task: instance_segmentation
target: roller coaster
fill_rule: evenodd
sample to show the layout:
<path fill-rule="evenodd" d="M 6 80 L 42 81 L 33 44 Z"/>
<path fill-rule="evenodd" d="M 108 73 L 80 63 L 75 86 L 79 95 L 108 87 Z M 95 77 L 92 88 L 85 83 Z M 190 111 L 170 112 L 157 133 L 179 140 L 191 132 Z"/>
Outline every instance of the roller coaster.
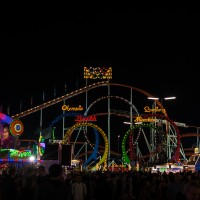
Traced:
<path fill-rule="evenodd" d="M 182 139 L 187 137 L 196 137 L 196 146 L 199 147 L 199 127 L 191 127 L 196 129 L 196 133 L 184 133 L 190 126 L 183 123 L 175 122 L 169 118 L 168 113 L 159 100 L 154 101 L 152 105 L 145 105 L 150 103 L 146 98 L 154 95 L 144 90 L 127 85 L 115 83 L 108 81 L 104 81 L 91 84 L 59 97 L 36 106 L 24 111 L 11 116 L 12 121 L 19 120 L 23 121 L 23 118 L 28 118 L 34 113 L 40 113 L 40 136 L 38 140 L 39 151 L 41 155 L 45 150 L 40 144 L 48 140 L 54 143 L 68 144 L 72 145 L 72 159 L 82 159 L 84 168 L 92 170 L 101 168 L 105 169 L 113 159 L 125 165 L 135 166 L 137 162 L 142 166 L 150 166 L 159 163 L 173 162 L 176 163 L 187 162 L 188 158 L 192 153 L 191 148 L 183 147 Z M 46 127 L 41 123 L 49 118 L 44 116 L 44 111 L 57 105 L 60 105 L 58 110 L 51 113 L 51 120 L 45 124 L 50 124 Z M 55 129 L 62 133 L 62 139 L 58 138 L 58 132 L 47 131 Z M 142 98 L 144 103 L 136 106 L 133 102 L 139 102 Z M 123 121 L 127 121 L 131 124 L 127 126 Z M 78 106 L 70 105 L 78 102 Z M 67 109 L 61 109 L 63 105 Z M 68 104 L 66 107 L 66 100 Z M 138 95 L 140 100 L 138 101 Z"/>

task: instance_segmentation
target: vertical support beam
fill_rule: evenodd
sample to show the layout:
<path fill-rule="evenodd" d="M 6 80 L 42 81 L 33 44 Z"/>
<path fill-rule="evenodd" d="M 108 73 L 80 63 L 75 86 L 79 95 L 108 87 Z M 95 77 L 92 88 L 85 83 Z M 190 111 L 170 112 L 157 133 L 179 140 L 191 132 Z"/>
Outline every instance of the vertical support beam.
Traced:
<path fill-rule="evenodd" d="M 63 116 L 63 123 L 62 136 L 62 140 L 64 138 L 65 132 L 65 119 Z M 64 117 L 65 112 L 65 111 L 64 109 L 62 113 L 63 114 Z M 63 102 L 63 105 L 65 105 L 65 99 Z"/>
<path fill-rule="evenodd" d="M 133 109 L 132 104 L 133 106 L 132 97 L 132 89 L 131 87 L 130 94 L 130 103 L 131 101 L 130 110 L 130 128 L 132 128 L 133 124 L 133 116 L 132 115 Z"/>
<path fill-rule="evenodd" d="M 132 107 L 133 103 L 132 105 L 132 87 L 130 90 L 130 103 L 131 101 L 130 108 L 130 120 L 129 118 L 130 122 L 130 128 L 131 130 L 133 126 L 133 121 L 132 112 L 133 108 Z M 130 138 L 128 139 L 132 140 L 128 143 L 131 145 L 130 148 L 131 152 L 131 156 L 132 158 L 131 159 L 133 160 L 133 155 L 135 155 L 134 152 L 135 154 L 133 147 L 133 136 L 132 129 L 130 132 Z M 136 153 L 137 155 L 137 152 Z"/>
<path fill-rule="evenodd" d="M 63 140 L 65 133 L 66 128 L 65 130 L 65 117 L 64 117 L 63 118 L 63 124 L 62 137 Z M 64 92 L 65 90 L 65 96 L 67 91 L 67 86 L 65 83 L 65 88 Z M 68 144 L 70 144 L 70 138 L 69 136 L 67 143 Z M 66 101 L 64 99 L 63 104 L 64 106 L 66 102 Z M 64 109 L 62 115 L 63 113 L 63 117 L 65 114 L 65 111 Z"/>
<path fill-rule="evenodd" d="M 87 142 L 85 142 L 85 162 L 88 158 L 87 157 Z M 86 165 L 86 167 L 86 172 L 88 169 Z"/>
<path fill-rule="evenodd" d="M 156 130 L 153 128 L 151 128 L 150 135 L 150 152 L 154 152 L 156 148 L 155 145 L 155 140 Z M 156 106 L 156 101 L 154 101 L 152 105 L 152 110 L 154 110 L 155 110 Z M 150 157 L 150 162 L 153 162 L 154 161 L 154 157 L 156 156 L 153 155 L 151 156 Z M 157 126 L 156 117 L 154 117 L 154 120 L 156 121 L 153 122 L 154 126 Z M 152 114 L 156 114 L 154 113 L 156 112 L 152 111 Z"/>
<path fill-rule="evenodd" d="M 88 104 L 88 92 L 86 90 L 86 99 L 85 110 L 87 110 Z M 86 88 L 88 85 L 88 79 L 86 77 Z"/>
<path fill-rule="evenodd" d="M 86 91 L 86 97 L 85 108 L 85 112 L 87 110 L 88 106 L 88 91 Z M 87 159 L 87 141 L 85 144 L 85 162 Z M 86 77 L 86 88 L 88 85 L 88 80 Z M 87 135 L 87 125 L 85 128 L 85 129 Z M 86 167 L 86 172 L 88 169 L 86 165 Z"/>
<path fill-rule="evenodd" d="M 42 123 L 43 121 L 42 119 L 43 115 L 42 117 L 43 112 L 42 114 L 42 108 L 40 111 L 40 137 L 42 133 Z M 39 148 L 36 149 L 38 149 L 37 152 L 37 159 L 39 159 L 38 155 L 39 157 Z"/>
<path fill-rule="evenodd" d="M 167 134 L 167 148 L 166 146 L 167 152 L 167 156 L 168 160 L 171 160 L 171 155 L 172 151 L 171 153 L 170 142 L 170 138 L 171 138 L 169 134 Z"/>
<path fill-rule="evenodd" d="M 43 123 L 42 116 L 42 108 L 40 111 L 40 135 L 41 137 L 42 127 L 42 121 Z"/>
<path fill-rule="evenodd" d="M 198 135 L 197 138 L 197 142 L 198 152 L 200 148 L 199 136 Z M 199 126 L 197 129 L 197 134 L 199 135 Z"/>
<path fill-rule="evenodd" d="M 110 98 L 108 98 L 108 161 L 107 166 L 109 166 L 110 158 Z M 110 84 L 108 84 L 108 96 L 110 96 Z M 109 80 L 108 81 L 109 83 Z"/>

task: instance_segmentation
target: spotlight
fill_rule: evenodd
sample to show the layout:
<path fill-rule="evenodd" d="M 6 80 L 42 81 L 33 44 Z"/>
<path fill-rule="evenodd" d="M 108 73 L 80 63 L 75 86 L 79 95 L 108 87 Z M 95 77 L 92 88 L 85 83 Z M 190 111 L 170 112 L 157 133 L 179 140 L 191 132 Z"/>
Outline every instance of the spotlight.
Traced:
<path fill-rule="evenodd" d="M 36 161 L 35 160 L 35 156 L 30 156 L 29 160 L 32 162 Z"/>

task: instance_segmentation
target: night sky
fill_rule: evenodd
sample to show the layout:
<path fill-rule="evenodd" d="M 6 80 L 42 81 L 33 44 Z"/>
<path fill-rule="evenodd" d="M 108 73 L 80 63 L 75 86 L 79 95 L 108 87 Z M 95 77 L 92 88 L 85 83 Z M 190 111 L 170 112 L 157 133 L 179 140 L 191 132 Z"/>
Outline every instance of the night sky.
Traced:
<path fill-rule="evenodd" d="M 189 9 L 183 8 L 170 9 L 158 8 L 146 11 L 129 8 L 123 9 L 100 8 L 95 10 L 87 9 L 67 9 L 66 12 L 27 12 L 22 14 L 14 15 L 8 13 L 1 20 L 0 34 L 1 38 L 1 70 L 0 105 L 2 105 L 2 112 L 6 113 L 9 106 L 11 115 L 18 114 L 21 101 L 24 109 L 29 107 L 32 97 L 34 105 L 40 104 L 44 90 L 46 99 L 50 100 L 54 98 L 54 90 L 56 90 L 56 97 L 64 94 L 64 88 L 66 83 L 68 92 L 85 86 L 85 81 L 83 77 L 83 67 L 112 67 L 113 75 L 111 82 L 125 84 L 142 89 L 158 97 L 173 96 L 178 98 L 172 102 L 167 102 L 166 106 L 169 110 L 169 115 L 173 120 L 196 126 L 200 126 L 199 115 L 200 111 L 199 100 L 199 35 L 200 13 Z"/>

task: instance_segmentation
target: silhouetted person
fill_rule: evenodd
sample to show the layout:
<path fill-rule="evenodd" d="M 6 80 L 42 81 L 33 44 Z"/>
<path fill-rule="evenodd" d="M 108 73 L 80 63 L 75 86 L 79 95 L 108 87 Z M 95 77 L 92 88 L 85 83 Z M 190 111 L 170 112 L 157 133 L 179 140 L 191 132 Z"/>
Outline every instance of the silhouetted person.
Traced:
<path fill-rule="evenodd" d="M 35 200 L 45 200 L 43 199 L 53 200 L 57 199 L 62 200 L 67 200 L 71 199 L 69 188 L 65 185 L 63 180 L 62 173 L 62 166 L 59 164 L 52 164 L 49 168 L 49 178 L 46 182 L 39 184 L 36 190 L 35 195 Z"/>
<path fill-rule="evenodd" d="M 15 200 L 17 199 L 19 194 L 18 191 L 18 186 L 16 176 L 16 169 L 12 168 L 10 168 L 8 174 L 4 179 L 2 182 L 2 195 L 1 200 Z"/>
<path fill-rule="evenodd" d="M 200 184 L 194 181 L 187 181 L 189 182 L 185 183 L 183 190 L 183 191 L 178 193 L 176 197 L 176 200 L 199 200 L 200 198 Z"/>
<path fill-rule="evenodd" d="M 86 198 L 87 192 L 87 188 L 86 184 L 82 181 L 82 177 L 79 173 L 77 176 L 76 174 L 76 182 L 72 184 L 72 195 L 74 200 L 84 200 Z"/>
<path fill-rule="evenodd" d="M 98 172 L 96 174 L 96 184 L 94 190 L 94 194 L 95 200 L 99 200 L 106 199 L 110 200 L 112 198 L 111 191 L 111 187 L 106 177 L 106 175 Z"/>
<path fill-rule="evenodd" d="M 38 173 L 36 177 L 36 184 L 39 185 L 42 183 L 46 182 L 47 181 L 49 176 L 47 175 L 45 171 L 45 167 L 41 165 L 38 167 Z"/>
<path fill-rule="evenodd" d="M 26 176 L 26 181 L 25 185 L 21 188 L 20 193 L 20 200 L 25 200 L 29 199 L 30 200 L 34 200 L 35 188 L 36 188 L 35 186 L 35 182 L 34 178 L 36 177 L 33 176 L 28 176 L 27 178 Z"/>

